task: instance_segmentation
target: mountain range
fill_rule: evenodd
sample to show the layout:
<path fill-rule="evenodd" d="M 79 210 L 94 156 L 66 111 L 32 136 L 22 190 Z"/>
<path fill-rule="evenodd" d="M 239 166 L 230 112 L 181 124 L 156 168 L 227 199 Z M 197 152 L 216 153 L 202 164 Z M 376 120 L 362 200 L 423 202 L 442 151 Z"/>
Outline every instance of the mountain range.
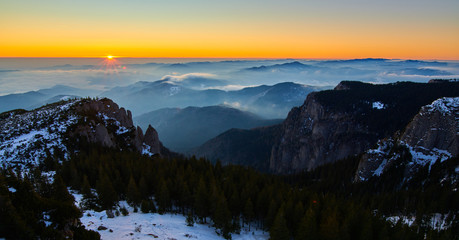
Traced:
<path fill-rule="evenodd" d="M 71 237 L 88 236 L 98 240 L 98 231 L 107 236 L 115 236 L 119 228 L 96 227 L 89 219 L 94 215 L 101 219 L 123 218 L 120 214 L 137 216 L 138 206 L 150 219 L 157 210 L 161 214 L 175 211 L 188 216 L 186 222 L 191 227 L 198 221 L 204 223 L 210 219 L 217 233 L 228 239 L 241 227 L 259 224 L 273 236 L 280 232 L 300 240 L 312 234 L 321 238 L 335 239 L 341 236 L 368 236 L 362 239 L 406 238 L 423 239 L 427 236 L 437 239 L 454 239 L 457 235 L 457 191 L 459 175 L 459 141 L 458 136 L 459 82 L 452 80 L 433 80 L 428 83 L 399 82 L 391 84 L 374 84 L 344 80 L 332 90 L 309 93 L 301 106 L 292 108 L 283 123 L 251 129 L 231 129 L 208 141 L 193 151 L 198 157 L 185 158 L 168 150 L 160 141 L 161 136 L 148 122 L 156 122 L 159 127 L 172 124 L 185 139 L 197 126 L 186 128 L 186 121 L 195 122 L 201 121 L 201 126 L 214 124 L 219 128 L 227 125 L 221 119 L 240 119 L 241 124 L 264 121 L 253 114 L 222 106 L 165 109 L 145 115 L 145 131 L 135 125 L 130 111 L 123 108 L 110 99 L 68 99 L 30 110 L 17 109 L 0 114 L 0 195 L 6 201 L 0 201 L 0 212 L 9 218 L 0 218 L 1 224 L 15 227 L 10 229 L 0 228 L 0 235 L 14 234 Z M 135 223 L 131 226 L 136 236 L 159 237 L 151 232 L 167 228 L 153 224 L 143 228 Z M 74 207 L 74 199 L 68 192 L 68 186 L 81 194 L 81 211 L 85 211 L 85 224 L 94 231 L 87 231 L 79 219 L 82 213 Z M 262 174 L 250 168 L 275 174 Z M 258 92 L 257 87 L 244 90 Z M 200 156 L 213 160 L 213 165 Z M 164 91 L 177 91 L 166 87 Z"/>
<path fill-rule="evenodd" d="M 222 105 L 220 106 L 194 107 L 187 107 L 183 109 L 177 108 L 167 108 L 158 110 L 143 114 L 134 118 L 134 120 L 142 129 L 146 129 L 150 125 L 157 130 L 161 140 L 166 147 L 174 151 L 182 152 L 186 152 L 201 145 L 205 142 L 232 128 L 245 129 L 277 124 L 281 122 L 281 119 L 266 120 L 252 113 L 240 110 L 227 106 Z"/>
<path fill-rule="evenodd" d="M 288 82 L 276 84 L 272 86 L 263 85 L 254 87 L 248 87 L 240 90 L 226 91 L 215 89 L 196 90 L 168 80 L 162 80 L 153 82 L 140 82 L 124 87 L 116 87 L 108 91 L 101 94 L 112 99 L 116 102 L 134 112 L 136 116 L 155 110 L 163 108 L 184 108 L 190 106 L 202 107 L 207 106 L 225 104 L 247 111 L 257 114 L 265 118 L 284 118 L 291 108 L 302 104 L 306 95 L 311 92 L 323 89 L 323 87 L 318 87 L 310 86 Z"/>

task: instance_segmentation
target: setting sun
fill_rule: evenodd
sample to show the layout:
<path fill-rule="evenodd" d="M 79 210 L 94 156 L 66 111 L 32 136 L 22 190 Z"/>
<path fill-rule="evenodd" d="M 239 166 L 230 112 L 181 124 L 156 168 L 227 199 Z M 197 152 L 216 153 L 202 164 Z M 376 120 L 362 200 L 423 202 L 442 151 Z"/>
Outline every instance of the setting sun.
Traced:
<path fill-rule="evenodd" d="M 106 58 L 110 60 L 114 59 L 114 56 L 110 55 L 109 54 Z"/>

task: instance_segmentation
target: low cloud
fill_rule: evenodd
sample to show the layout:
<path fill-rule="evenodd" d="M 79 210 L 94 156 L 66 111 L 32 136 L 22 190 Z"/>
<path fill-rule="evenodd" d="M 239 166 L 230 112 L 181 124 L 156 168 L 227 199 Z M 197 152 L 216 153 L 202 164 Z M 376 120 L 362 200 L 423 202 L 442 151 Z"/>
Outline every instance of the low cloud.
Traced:
<path fill-rule="evenodd" d="M 186 73 L 188 74 L 176 75 L 166 75 L 160 80 L 166 80 L 174 82 L 181 82 L 185 80 L 197 78 L 215 78 L 216 76 L 215 74 L 205 73 Z"/>

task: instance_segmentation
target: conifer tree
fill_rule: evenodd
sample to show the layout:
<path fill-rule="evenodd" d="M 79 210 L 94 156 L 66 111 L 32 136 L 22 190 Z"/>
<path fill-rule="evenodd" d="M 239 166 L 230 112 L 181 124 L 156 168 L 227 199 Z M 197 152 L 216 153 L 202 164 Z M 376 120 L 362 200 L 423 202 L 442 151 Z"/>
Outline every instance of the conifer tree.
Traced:
<path fill-rule="evenodd" d="M 250 226 L 255 214 L 254 215 L 253 204 L 250 198 L 249 198 L 246 203 L 244 208 L 243 215 L 244 213 L 244 218 L 247 224 L 248 224 L 249 230 L 250 232 Z"/>
<path fill-rule="evenodd" d="M 187 226 L 194 226 L 194 217 L 192 213 L 192 211 L 189 211 L 187 215 L 186 220 Z"/>
<path fill-rule="evenodd" d="M 323 213 L 323 218 L 320 224 L 319 231 L 319 233 L 322 239 L 327 240 L 331 240 L 338 239 L 339 235 L 339 223 L 338 221 L 336 212 L 332 210 L 326 210 L 324 214 Z"/>
<path fill-rule="evenodd" d="M 208 211 L 209 207 L 207 189 L 203 178 L 202 177 L 199 181 L 196 192 L 195 191 L 194 202 L 194 207 L 196 211 L 196 213 L 199 218 L 201 223 L 205 223 L 206 221 L 205 219 L 208 214 Z"/>
<path fill-rule="evenodd" d="M 68 191 L 67 188 L 64 183 L 63 179 L 58 175 L 56 175 L 54 179 L 54 181 L 52 185 L 53 190 L 52 198 L 58 201 L 65 202 L 69 202 L 73 204 L 74 198 Z"/>
<path fill-rule="evenodd" d="M 270 233 L 270 240 L 289 240 L 290 238 L 289 230 L 285 219 L 283 210 L 284 209 L 280 208 L 276 216 L 273 224 L 269 231 Z"/>
<path fill-rule="evenodd" d="M 133 206 L 137 206 L 140 204 L 141 200 L 141 195 L 139 189 L 138 189 L 134 179 L 131 175 L 128 185 L 127 194 L 127 199 Z"/>
<path fill-rule="evenodd" d="M 100 173 L 101 177 L 97 182 L 96 186 L 96 190 L 98 194 L 99 203 L 103 209 L 111 209 L 114 205 L 117 200 L 118 200 L 118 196 L 108 176 L 103 172 Z"/>
<path fill-rule="evenodd" d="M 156 196 L 156 200 L 158 204 L 158 209 L 159 213 L 163 213 L 166 212 L 171 204 L 171 202 L 169 190 L 165 181 L 163 180 L 161 180 L 161 184 L 159 190 L 159 191 Z"/>
<path fill-rule="evenodd" d="M 311 208 L 309 209 L 308 209 L 304 215 L 304 216 L 300 222 L 296 236 L 296 239 L 307 240 L 313 240 L 318 239 L 319 235 L 318 234 L 317 220 L 316 215 L 313 209 Z"/>
<path fill-rule="evenodd" d="M 231 237 L 230 233 L 231 231 L 232 226 L 231 219 L 231 214 L 228 208 L 227 202 L 225 197 L 222 193 L 221 195 L 217 196 L 216 202 L 216 207 L 214 212 L 213 219 L 215 227 L 221 230 L 222 236 L 226 239 L 230 239 Z"/>

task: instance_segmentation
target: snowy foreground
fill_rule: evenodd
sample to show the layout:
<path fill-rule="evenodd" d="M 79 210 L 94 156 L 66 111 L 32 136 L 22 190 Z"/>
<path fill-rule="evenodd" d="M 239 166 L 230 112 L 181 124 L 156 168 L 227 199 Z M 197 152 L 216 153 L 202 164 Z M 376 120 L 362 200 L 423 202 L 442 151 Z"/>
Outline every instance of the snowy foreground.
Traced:
<path fill-rule="evenodd" d="M 150 213 L 146 214 L 140 212 L 134 213 L 133 208 L 128 206 L 125 202 L 120 202 L 120 205 L 124 205 L 129 212 L 129 216 L 118 216 L 114 218 L 108 218 L 105 211 L 101 212 L 97 212 L 93 210 L 85 210 L 81 219 L 82 224 L 88 229 L 96 231 L 100 233 L 102 239 L 147 239 L 170 240 L 187 240 L 191 239 L 214 240 L 225 239 L 218 235 L 213 227 L 203 224 L 196 224 L 192 227 L 186 226 L 186 217 L 181 215 L 167 214 L 162 215 L 155 213 Z M 260 230 L 252 231 L 241 230 L 241 234 L 233 234 L 231 239 L 238 240 L 265 240 L 269 238 L 269 234 Z M 81 199 L 81 194 L 73 194 L 76 200 L 78 206 Z"/>

